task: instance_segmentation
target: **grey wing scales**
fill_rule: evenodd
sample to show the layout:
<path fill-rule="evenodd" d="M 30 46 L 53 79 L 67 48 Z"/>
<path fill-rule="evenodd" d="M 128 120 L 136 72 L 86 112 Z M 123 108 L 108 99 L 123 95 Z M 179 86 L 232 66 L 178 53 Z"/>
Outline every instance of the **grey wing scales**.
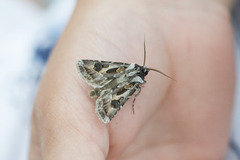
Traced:
<path fill-rule="evenodd" d="M 137 87 L 139 87 L 139 84 L 137 84 L 133 85 L 127 82 L 125 82 L 125 84 L 120 87 L 116 87 L 118 88 L 114 90 L 109 89 L 105 90 L 102 90 L 102 91 L 96 102 L 96 112 L 98 115 L 100 120 L 104 123 L 109 123 L 111 120 L 122 107 L 129 98 L 133 95 L 136 90 Z"/>
<path fill-rule="evenodd" d="M 104 86 L 112 80 L 112 79 L 117 78 L 118 78 L 129 65 L 129 64 L 117 62 L 100 61 L 96 60 L 81 60 L 77 62 L 77 68 L 80 76 L 90 85 L 95 88 L 99 88 Z"/>
<path fill-rule="evenodd" d="M 109 123 L 114 116 L 122 107 L 125 103 L 134 93 L 140 86 L 140 85 L 145 83 L 144 79 L 142 78 L 140 73 L 142 68 L 137 65 L 133 63 L 129 64 L 118 62 L 112 62 L 92 60 L 81 60 L 77 62 L 77 68 L 80 76 L 90 85 L 95 88 L 90 93 L 90 97 L 98 97 L 96 103 L 96 112 L 103 123 Z"/>

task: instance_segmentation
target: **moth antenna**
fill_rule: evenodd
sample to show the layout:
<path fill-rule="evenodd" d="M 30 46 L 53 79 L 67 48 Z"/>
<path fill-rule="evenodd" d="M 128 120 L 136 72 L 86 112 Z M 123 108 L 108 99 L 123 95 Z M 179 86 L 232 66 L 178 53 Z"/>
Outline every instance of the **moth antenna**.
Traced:
<path fill-rule="evenodd" d="M 145 66 L 146 58 L 146 51 L 145 38 L 145 32 L 144 34 L 144 59 L 143 66 Z"/>
<path fill-rule="evenodd" d="M 156 69 L 150 68 L 147 69 L 150 70 L 151 70 L 159 73 L 171 79 L 172 80 L 176 81 L 176 80 L 162 72 Z"/>

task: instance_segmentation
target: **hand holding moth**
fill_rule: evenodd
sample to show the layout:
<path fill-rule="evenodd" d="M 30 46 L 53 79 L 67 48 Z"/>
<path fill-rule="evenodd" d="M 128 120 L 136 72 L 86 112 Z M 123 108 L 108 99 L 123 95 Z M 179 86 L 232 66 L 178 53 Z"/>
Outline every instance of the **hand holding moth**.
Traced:
<path fill-rule="evenodd" d="M 228 19 L 229 15 L 229 9 L 226 0 L 214 1 L 204 1 L 200 0 L 192 1 L 140 1 L 134 0 L 132 1 L 78 1 L 75 11 L 66 29 L 53 52 L 41 81 L 35 102 L 33 114 L 32 139 L 30 150 L 30 160 L 51 159 L 91 160 L 104 159 L 108 160 L 113 159 L 136 160 L 149 159 L 177 159 L 181 160 L 204 159 L 221 159 L 224 155 L 228 142 L 231 108 L 233 99 L 234 81 L 234 65 L 232 34 L 231 26 Z M 170 79 L 150 71 L 145 78 L 147 82 L 135 102 L 135 114 L 132 113 L 132 103 L 134 96 L 127 101 L 119 112 L 108 124 L 103 124 L 95 114 L 95 99 L 90 98 L 87 92 L 93 88 L 80 79 L 76 72 L 75 62 L 84 59 L 123 62 L 129 64 L 134 63 L 142 65 L 143 58 L 143 35 L 144 31 L 146 35 L 147 57 L 146 65 L 152 68 L 158 69 L 177 80 L 176 84 Z M 95 70 L 100 70 L 100 65 L 94 62 Z M 91 93 L 92 96 L 97 95 L 96 91 Z M 117 106 L 116 102 L 111 101 Z"/>
<path fill-rule="evenodd" d="M 116 114 L 123 106 L 130 97 L 137 91 L 138 91 L 134 98 L 132 107 L 133 106 L 134 108 L 134 104 L 136 98 L 140 93 L 142 85 L 146 83 L 145 78 L 148 72 L 152 70 L 161 74 L 173 80 L 175 80 L 165 74 L 155 69 L 152 69 L 145 66 L 146 56 L 146 50 L 145 39 L 144 42 L 144 62 L 142 67 L 134 63 L 129 64 L 120 62 L 101 61 L 95 60 L 81 60 L 77 62 L 77 68 L 80 76 L 90 85 L 95 88 L 88 94 L 92 97 L 97 97 L 96 106 L 96 112 L 100 120 L 104 123 L 109 123 Z M 133 107 L 133 113 L 134 109 Z"/>

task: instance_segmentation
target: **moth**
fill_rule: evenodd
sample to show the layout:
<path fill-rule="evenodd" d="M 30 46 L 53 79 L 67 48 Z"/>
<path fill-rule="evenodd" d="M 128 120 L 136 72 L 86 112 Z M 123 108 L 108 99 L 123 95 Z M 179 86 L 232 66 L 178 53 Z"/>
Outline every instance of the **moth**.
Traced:
<path fill-rule="evenodd" d="M 100 120 L 104 123 L 109 123 L 116 114 L 122 107 L 131 96 L 137 91 L 134 98 L 132 105 L 134 114 L 134 104 L 136 97 L 140 94 L 142 85 L 146 83 L 145 78 L 149 71 L 154 71 L 159 73 L 171 79 L 172 78 L 160 71 L 155 69 L 149 68 L 145 66 L 146 58 L 146 51 L 145 38 L 144 41 L 144 59 L 143 66 L 133 63 L 130 64 L 121 62 L 102 61 L 96 60 L 90 60 L 86 59 L 77 61 L 77 69 L 79 74 L 88 84 L 94 88 L 94 89 L 89 92 L 90 97 L 97 98 L 96 103 L 96 108 L 95 110 Z"/>

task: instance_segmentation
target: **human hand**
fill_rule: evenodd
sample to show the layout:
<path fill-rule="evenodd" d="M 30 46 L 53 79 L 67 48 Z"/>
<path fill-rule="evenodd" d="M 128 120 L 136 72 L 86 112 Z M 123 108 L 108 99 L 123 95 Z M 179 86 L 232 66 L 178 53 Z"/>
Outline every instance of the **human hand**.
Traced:
<path fill-rule="evenodd" d="M 233 40 L 229 14 L 229 4 L 225 1 L 208 1 L 198 0 L 190 1 L 186 0 L 180 1 L 152 1 L 135 0 L 131 1 L 78 1 L 76 8 L 68 25 L 52 54 L 47 66 L 46 71 L 41 80 L 33 112 L 32 137 L 29 160 L 52 159 L 89 159 L 122 159 L 126 160 L 157 159 L 177 159 L 181 160 L 212 159 L 210 160 L 223 158 L 227 146 L 234 86 L 234 73 Z M 92 88 L 78 76 L 75 64 L 79 59 L 91 59 L 142 64 L 143 60 L 143 36 L 144 32 L 146 36 L 147 58 L 146 66 L 160 70 L 177 80 L 176 82 L 151 71 L 146 78 L 147 82 L 136 100 L 135 107 L 135 114 L 132 113 L 132 98 L 126 103 L 109 124 L 105 125 L 98 118 L 95 112 L 95 101 L 88 96 L 88 92 Z"/>

